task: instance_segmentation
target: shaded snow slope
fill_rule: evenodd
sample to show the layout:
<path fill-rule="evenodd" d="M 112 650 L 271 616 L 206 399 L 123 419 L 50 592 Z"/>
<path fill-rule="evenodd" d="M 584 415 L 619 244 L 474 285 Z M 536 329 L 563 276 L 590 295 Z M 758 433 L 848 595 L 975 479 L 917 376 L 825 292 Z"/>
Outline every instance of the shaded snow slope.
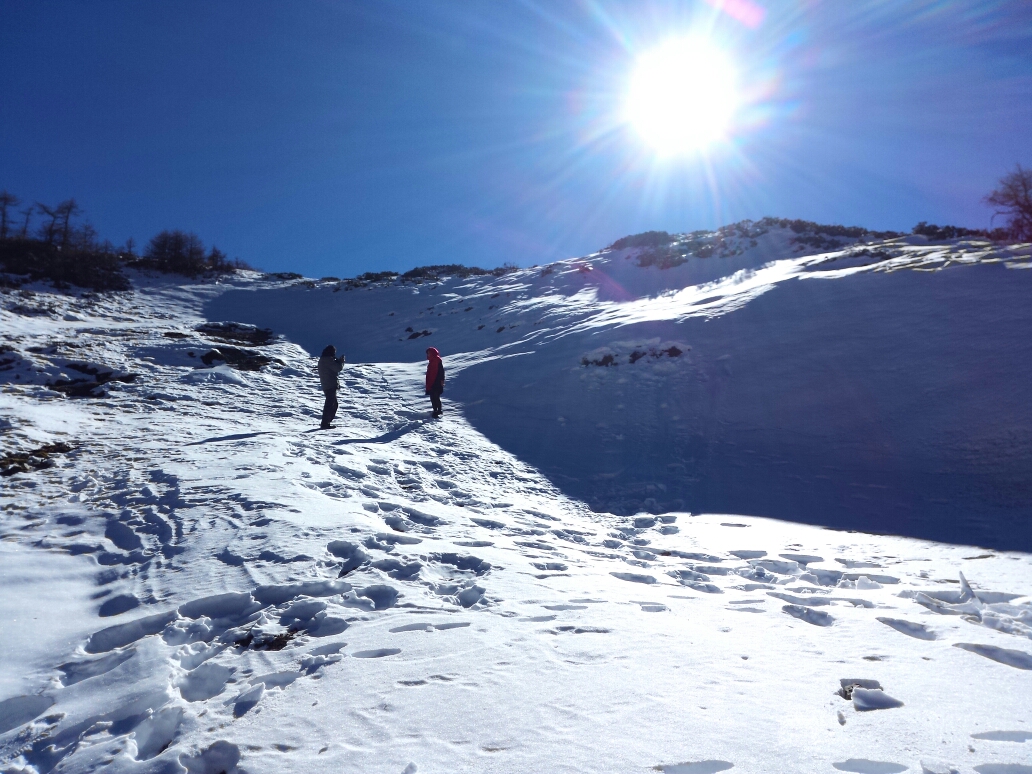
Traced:
<path fill-rule="evenodd" d="M 45 772 L 576 772 L 1023 771 L 1032 721 L 1026 681 L 1032 667 L 1032 565 L 1028 554 L 838 531 L 744 516 L 594 512 L 466 421 L 470 406 L 449 401 L 444 421 L 433 422 L 421 391 L 421 363 L 351 363 L 345 370 L 338 430 L 319 433 L 315 358 L 285 338 L 252 349 L 273 360 L 259 371 L 195 367 L 209 349 L 230 346 L 205 327 L 203 310 L 237 289 L 271 301 L 304 291 L 305 309 L 320 314 L 319 290 L 258 293 L 254 275 L 216 285 L 137 276 L 133 293 L 83 298 L 49 292 L 0 294 L 4 345 L 0 413 L 4 454 L 22 454 L 27 467 L 4 478 L 0 495 L 0 616 L 0 772 Z M 667 368 L 694 369 L 681 339 L 639 344 L 591 346 L 629 361 L 618 366 L 567 366 L 573 373 L 612 374 L 643 365 L 659 381 Z M 507 353 L 525 351 L 526 339 L 499 333 L 516 347 L 465 351 L 469 379 Z M 396 289 L 344 293 L 353 298 L 408 297 Z M 517 277 L 510 276 L 510 319 L 519 322 Z M 589 328 L 599 302 L 585 303 L 578 319 Z M 561 348 L 571 325 L 544 329 Z M 79 399 L 54 387 L 93 386 Z"/>
<path fill-rule="evenodd" d="M 830 526 L 1032 551 L 1032 399 L 1032 276 L 1028 246 L 995 247 L 987 242 L 930 243 L 918 236 L 867 244 L 842 244 L 831 253 L 809 254 L 788 229 L 774 229 L 724 245 L 727 257 L 692 258 L 669 270 L 639 266 L 639 250 L 612 251 L 498 277 L 448 278 L 416 285 L 397 282 L 352 289 L 331 282 L 226 292 L 206 307 L 208 316 L 271 326 L 315 354 L 332 340 L 353 362 L 418 361 L 430 344 L 443 352 L 450 376 L 446 397 L 460 401 L 468 421 L 496 443 L 541 471 L 561 490 L 598 510 L 626 514 L 685 510 L 746 513 Z"/>

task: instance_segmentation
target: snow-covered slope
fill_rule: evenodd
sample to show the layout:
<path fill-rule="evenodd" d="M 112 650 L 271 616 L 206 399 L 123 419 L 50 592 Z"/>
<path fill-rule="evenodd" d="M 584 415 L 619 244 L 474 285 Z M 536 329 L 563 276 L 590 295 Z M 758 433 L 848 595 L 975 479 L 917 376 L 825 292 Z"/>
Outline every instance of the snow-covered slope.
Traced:
<path fill-rule="evenodd" d="M 965 438 L 984 469 L 1022 448 L 1029 427 L 1011 380 L 1027 363 L 1027 306 L 1013 301 L 1028 288 L 1029 248 L 888 244 L 896 260 L 856 274 L 838 254 L 764 265 L 790 246 L 781 233 L 722 264 L 744 272 L 723 280 L 710 264 L 644 271 L 621 252 L 495 278 L 333 292 L 245 275 L 217 285 L 138 276 L 132 293 L 100 297 L 16 292 L 0 295 L 3 477 L 0 493 L 0 771 L 229 772 L 682 772 L 916 771 L 1029 772 L 1032 566 L 1028 553 L 841 531 L 756 517 L 665 512 L 664 490 L 682 477 L 736 479 L 728 470 L 660 468 L 649 492 L 637 473 L 577 479 L 569 471 L 615 472 L 596 463 L 611 443 L 599 423 L 620 424 L 637 445 L 621 459 L 660 454 L 671 400 L 711 399 L 682 414 L 696 422 L 712 406 L 711 432 L 727 434 L 728 416 L 750 420 L 758 438 L 778 405 L 734 413 L 733 402 L 756 394 L 736 385 L 748 348 L 734 330 L 732 358 L 703 332 L 748 316 L 791 288 L 922 277 L 931 283 L 907 288 L 935 296 L 934 283 L 954 272 L 969 279 L 949 286 L 959 324 L 969 325 L 966 291 L 1001 322 L 978 347 L 972 331 L 959 343 L 962 365 L 989 369 L 924 396 L 891 420 L 918 426 L 921 407 L 981 389 L 986 432 Z M 321 403 L 310 353 L 333 341 L 349 355 L 337 431 L 314 432 Z M 283 337 L 244 351 L 273 359 L 259 370 L 197 366 L 211 348 L 253 344 L 259 332 L 205 325 L 225 320 L 274 324 Z M 450 376 L 444 421 L 432 422 L 421 389 L 421 352 L 430 343 L 444 350 Z M 1023 507 L 1020 487 L 997 510 L 989 494 L 969 516 L 1002 549 L 1020 547 L 1028 533 L 992 525 Z M 818 417 L 835 419 L 830 389 L 810 388 Z M 869 419 L 871 410 L 822 431 L 839 440 Z M 802 410 L 788 406 L 782 428 L 789 438 Z M 776 370 L 752 377 L 775 386 L 791 383 Z M 975 410 L 963 408 L 957 433 L 969 432 Z M 642 512 L 624 513 L 644 493 L 653 499 Z M 802 335 L 816 326 L 796 322 L 781 335 Z M 1011 416 L 1012 445 L 995 423 Z M 896 392 L 913 389 L 900 368 Z M 904 449 L 935 444 L 927 434 Z M 1022 468 L 1005 471 L 1020 486 Z"/>
<path fill-rule="evenodd" d="M 693 259 L 673 268 L 640 267 L 637 250 L 614 251 L 495 278 L 443 277 L 439 283 L 389 283 L 342 291 L 338 283 L 312 283 L 223 294 L 207 306 L 208 317 L 268 325 L 315 354 L 332 341 L 355 363 L 419 361 L 426 346 L 438 347 L 452 371 L 447 395 L 461 402 L 468 421 L 493 441 L 541 471 L 561 490 L 601 511 L 622 514 L 679 510 L 739 513 L 993 547 L 1032 550 L 1032 399 L 1032 272 L 1013 270 L 1028 265 L 1028 246 L 1003 249 L 972 241 L 930 245 L 920 236 L 860 245 L 843 238 L 837 251 L 809 255 L 790 228 L 748 230 L 720 244 L 725 254 Z"/>

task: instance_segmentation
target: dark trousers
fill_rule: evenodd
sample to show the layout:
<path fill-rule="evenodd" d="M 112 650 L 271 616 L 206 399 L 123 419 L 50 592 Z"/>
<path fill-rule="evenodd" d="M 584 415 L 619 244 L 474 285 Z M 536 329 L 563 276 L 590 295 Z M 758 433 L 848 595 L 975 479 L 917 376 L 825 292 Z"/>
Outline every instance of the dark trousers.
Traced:
<path fill-rule="evenodd" d="M 431 391 L 430 396 L 434 414 L 439 414 L 443 412 L 443 409 L 441 399 L 441 395 L 443 391 L 440 390 L 436 391 Z"/>
<path fill-rule="evenodd" d="M 336 415 L 338 407 L 338 402 L 335 391 L 324 391 L 325 401 L 322 416 L 322 425 L 327 426 L 332 422 Z"/>

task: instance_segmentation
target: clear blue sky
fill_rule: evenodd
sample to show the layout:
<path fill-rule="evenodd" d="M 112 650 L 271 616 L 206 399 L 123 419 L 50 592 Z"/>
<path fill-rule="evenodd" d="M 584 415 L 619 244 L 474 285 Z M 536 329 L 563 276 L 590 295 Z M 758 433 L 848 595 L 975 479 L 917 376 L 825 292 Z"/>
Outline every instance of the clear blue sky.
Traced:
<path fill-rule="evenodd" d="M 652 229 L 684 231 L 769 215 L 907 231 L 919 220 L 984 228 L 991 214 L 979 200 L 1017 162 L 1032 166 L 1032 2 L 869 0 L 745 0 L 672 2 L 583 0 L 334 0 L 283 2 L 0 0 L 0 186 L 31 202 L 76 198 L 100 233 L 117 243 L 132 235 L 141 244 L 161 228 L 183 228 L 264 269 L 339 276 L 432 263 L 532 265 L 592 251 L 625 234 Z M 668 37 L 693 31 L 709 34 L 735 60 L 750 106 L 732 141 L 703 156 L 659 160 L 620 119 L 627 81 L 637 56 Z"/>

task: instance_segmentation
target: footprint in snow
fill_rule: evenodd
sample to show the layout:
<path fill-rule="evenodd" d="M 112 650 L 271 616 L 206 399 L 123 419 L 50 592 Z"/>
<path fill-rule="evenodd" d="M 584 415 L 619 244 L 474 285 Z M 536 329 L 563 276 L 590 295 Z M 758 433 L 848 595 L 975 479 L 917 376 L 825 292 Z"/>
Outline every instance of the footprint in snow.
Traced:
<path fill-rule="evenodd" d="M 141 604 L 139 599 L 131 594 L 124 594 L 112 597 L 104 602 L 100 607 L 98 614 L 101 617 L 108 617 L 115 616 L 136 608 Z"/>
<path fill-rule="evenodd" d="M 476 525 L 487 529 L 491 529 L 495 530 L 499 529 L 503 529 L 507 526 L 504 523 L 488 519 L 480 518 L 471 518 L 470 520 Z"/>
<path fill-rule="evenodd" d="M 215 742 L 196 756 L 181 756 L 179 760 L 190 774 L 206 774 L 210 772 L 228 772 L 235 771 L 240 759 L 239 748 L 235 745 L 223 740 Z"/>
<path fill-rule="evenodd" d="M 352 654 L 352 658 L 367 659 L 376 659 L 399 654 L 402 650 L 399 648 L 382 648 L 378 649 L 375 649 L 359 651 Z"/>
<path fill-rule="evenodd" d="M 470 572 L 478 576 L 487 574 L 491 569 L 492 565 L 476 556 L 470 555 L 462 555 L 455 553 L 436 553 L 430 554 L 429 559 L 434 562 L 453 566 L 457 571 Z"/>
<path fill-rule="evenodd" d="M 834 621 L 833 617 L 827 613 L 810 608 L 798 605 L 787 604 L 781 608 L 787 614 L 811 624 L 824 627 L 832 625 Z"/>
<path fill-rule="evenodd" d="M 235 698 L 233 711 L 234 717 L 238 718 L 244 715 L 258 704 L 265 692 L 265 683 L 259 682 Z"/>
<path fill-rule="evenodd" d="M 974 739 L 993 741 L 1001 741 L 1021 743 L 1028 741 L 1032 741 L 1032 733 L 1025 731 L 992 731 L 973 734 L 970 736 Z"/>
<path fill-rule="evenodd" d="M 898 774 L 907 770 L 907 766 L 900 764 L 863 759 L 849 759 L 845 761 L 832 763 L 832 766 L 839 771 L 852 772 L 859 774 Z"/>
<path fill-rule="evenodd" d="M 882 689 L 870 689 L 859 687 L 854 687 L 851 696 L 854 707 L 857 711 L 862 712 L 903 707 L 904 703 L 887 694 Z"/>
<path fill-rule="evenodd" d="M 218 695 L 222 692 L 235 669 L 206 661 L 177 682 L 182 698 L 189 702 L 205 701 Z"/>
<path fill-rule="evenodd" d="M 848 569 L 863 569 L 868 568 L 873 569 L 882 567 L 882 565 L 873 562 L 853 560 L 838 558 L 834 560 L 843 565 Z"/>
<path fill-rule="evenodd" d="M 396 545 L 414 545 L 422 542 L 422 539 L 414 537 L 392 533 L 378 533 L 374 536 L 368 536 L 363 541 L 363 546 L 369 549 L 382 551 L 386 553 L 392 552 Z"/>
<path fill-rule="evenodd" d="M 64 673 L 61 679 L 62 685 L 67 686 L 75 684 L 82 681 L 111 671 L 135 655 L 135 648 L 128 648 L 121 651 L 116 651 L 97 659 L 71 662 L 58 666 L 58 670 Z"/>
<path fill-rule="evenodd" d="M 329 542 L 327 549 L 330 554 L 344 561 L 338 577 L 342 577 L 350 573 L 369 560 L 369 556 L 356 545 L 347 541 L 339 540 Z"/>
<path fill-rule="evenodd" d="M 106 653 L 134 642 L 146 636 L 156 634 L 162 631 L 166 626 L 178 617 L 175 611 L 168 612 L 142 618 L 128 623 L 115 625 L 102 630 L 91 635 L 86 644 L 85 651 L 90 654 Z"/>
<path fill-rule="evenodd" d="M 290 685 L 302 676 L 302 672 L 283 671 L 281 672 L 269 673 L 251 678 L 248 683 L 252 685 L 263 684 L 268 688 L 283 688 Z"/>
<path fill-rule="evenodd" d="M 131 729 L 135 736 L 138 760 L 149 760 L 164 751 L 171 743 L 175 737 L 182 720 L 184 709 L 180 707 L 166 707 L 145 718 Z"/>
<path fill-rule="evenodd" d="M 442 520 L 435 516 L 423 512 L 415 508 L 404 506 L 401 509 L 407 516 L 409 520 L 426 527 L 433 527 L 442 524 Z"/>
<path fill-rule="evenodd" d="M 610 633 L 611 630 L 606 628 L 590 626 L 579 626 L 565 625 L 557 627 L 551 632 L 555 634 L 568 633 L 580 634 L 589 633 Z"/>
<path fill-rule="evenodd" d="M 923 624 L 911 622 L 904 620 L 885 617 L 877 617 L 876 620 L 908 636 L 927 641 L 935 640 L 939 637 L 936 632 Z"/>
<path fill-rule="evenodd" d="M 422 566 L 420 562 L 415 560 L 409 563 L 405 563 L 396 559 L 388 557 L 371 563 L 371 566 L 384 572 L 394 579 L 399 580 L 409 580 L 418 577 Z"/>
<path fill-rule="evenodd" d="M 782 553 L 778 555 L 785 559 L 796 562 L 801 565 L 806 565 L 812 563 L 817 563 L 825 561 L 821 556 L 791 553 Z"/>
<path fill-rule="evenodd" d="M 367 610 L 382 610 L 395 606 L 400 595 L 397 589 L 385 584 L 374 584 L 359 591 L 348 591 L 342 596 L 341 603 L 346 606 Z M 335 634 L 340 632 L 331 632 Z"/>
<path fill-rule="evenodd" d="M 710 582 L 709 576 L 695 570 L 686 569 L 668 571 L 668 575 L 675 578 L 682 585 L 701 592 L 718 594 L 723 593 L 722 589 Z"/>
<path fill-rule="evenodd" d="M 457 628 L 462 628 L 470 626 L 470 622 L 452 622 L 440 624 L 426 623 L 416 623 L 408 624 L 390 629 L 390 633 L 400 633 L 414 631 L 419 631 L 428 632 L 436 630 L 442 631 Z"/>
<path fill-rule="evenodd" d="M 962 643 L 954 643 L 954 646 L 1018 669 L 1027 670 L 1032 670 L 1032 654 L 1017 650 L 982 644 Z"/>
<path fill-rule="evenodd" d="M 653 767 L 654 771 L 664 772 L 664 774 L 714 774 L 734 768 L 733 764 L 729 762 L 721 760 L 705 760 L 696 762 L 685 762 L 676 764 L 658 765 Z"/>
<path fill-rule="evenodd" d="M 653 584 L 657 583 L 657 579 L 653 576 L 645 574 L 628 573 L 620 572 L 609 572 L 612 576 L 625 581 L 646 584 Z"/>
<path fill-rule="evenodd" d="M 312 557 L 302 554 L 297 555 L 293 557 L 287 557 L 270 550 L 263 550 L 258 557 L 258 561 L 267 561 L 279 564 L 283 564 L 312 561 Z"/>

